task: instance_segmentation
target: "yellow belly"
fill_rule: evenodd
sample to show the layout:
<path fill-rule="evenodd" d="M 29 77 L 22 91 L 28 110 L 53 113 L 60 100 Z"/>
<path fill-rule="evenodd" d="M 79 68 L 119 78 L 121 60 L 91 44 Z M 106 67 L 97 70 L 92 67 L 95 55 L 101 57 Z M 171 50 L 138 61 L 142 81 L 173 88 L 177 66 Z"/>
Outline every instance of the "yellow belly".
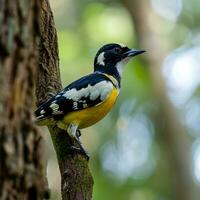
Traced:
<path fill-rule="evenodd" d="M 110 110 L 114 104 L 118 95 L 118 93 L 117 89 L 113 89 L 113 90 L 108 98 L 102 103 L 94 107 L 87 108 L 79 111 L 75 111 L 68 114 L 64 117 L 62 121 L 58 122 L 58 126 L 63 129 L 66 129 L 68 124 L 73 123 L 78 125 L 79 129 L 85 128 L 90 126 L 94 124 L 103 118 Z"/>

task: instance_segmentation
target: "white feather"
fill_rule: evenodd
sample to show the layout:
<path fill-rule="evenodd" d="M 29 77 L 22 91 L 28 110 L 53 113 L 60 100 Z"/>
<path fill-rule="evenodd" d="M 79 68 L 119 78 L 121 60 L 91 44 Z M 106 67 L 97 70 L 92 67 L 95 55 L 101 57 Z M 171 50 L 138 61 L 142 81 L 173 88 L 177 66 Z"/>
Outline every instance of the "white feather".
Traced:
<path fill-rule="evenodd" d="M 75 110 L 78 109 L 78 102 L 74 101 L 76 102 L 73 102 L 73 107 Z"/>
<path fill-rule="evenodd" d="M 44 109 L 40 111 L 41 116 L 42 115 L 46 112 L 45 111 Z"/>
<path fill-rule="evenodd" d="M 116 67 L 120 75 L 121 76 L 124 68 L 127 63 L 128 62 L 130 58 L 125 58 L 127 59 L 124 59 L 116 64 Z"/>
<path fill-rule="evenodd" d="M 110 93 L 112 91 L 113 87 L 112 83 L 108 82 L 105 88 L 104 86 L 102 89 L 100 98 L 102 101 L 105 100 Z"/>
<path fill-rule="evenodd" d="M 99 96 L 100 94 L 99 93 L 100 91 L 96 89 L 97 90 L 92 89 L 94 90 L 90 92 L 90 99 L 92 100 L 96 100 Z"/>
<path fill-rule="evenodd" d="M 97 63 L 104 66 L 105 65 L 104 60 L 105 60 L 104 53 L 103 51 L 98 57 L 97 59 Z"/>
<path fill-rule="evenodd" d="M 52 103 L 50 106 L 51 110 L 52 108 L 53 114 L 58 114 L 62 113 L 62 111 L 58 111 L 59 109 L 59 105 L 55 103 Z"/>
<path fill-rule="evenodd" d="M 76 90 L 75 88 L 68 91 L 62 96 L 64 96 L 68 99 L 71 99 L 75 101 L 79 101 L 82 97 L 90 97 L 91 100 L 96 100 L 99 96 L 101 100 L 104 100 L 107 96 L 112 90 L 113 86 L 111 82 L 106 81 L 102 81 L 93 86 L 89 85 L 88 86 L 88 87 L 80 89 L 81 90 Z"/>

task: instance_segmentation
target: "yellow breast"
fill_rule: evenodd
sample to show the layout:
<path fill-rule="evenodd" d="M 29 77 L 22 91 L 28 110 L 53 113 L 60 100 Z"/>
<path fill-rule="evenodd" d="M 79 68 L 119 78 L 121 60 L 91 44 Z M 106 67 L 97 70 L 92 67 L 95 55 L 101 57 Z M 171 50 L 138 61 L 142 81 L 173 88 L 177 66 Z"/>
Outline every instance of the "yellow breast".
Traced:
<path fill-rule="evenodd" d="M 63 120 L 58 123 L 58 126 L 63 129 L 66 129 L 67 125 L 68 124 L 72 123 L 77 124 L 80 129 L 88 127 L 94 124 L 103 118 L 110 110 L 114 104 L 118 95 L 118 91 L 115 87 L 107 98 L 103 103 L 102 103 L 94 107 L 87 108 L 79 111 L 75 111 L 70 113 L 65 116 Z"/>

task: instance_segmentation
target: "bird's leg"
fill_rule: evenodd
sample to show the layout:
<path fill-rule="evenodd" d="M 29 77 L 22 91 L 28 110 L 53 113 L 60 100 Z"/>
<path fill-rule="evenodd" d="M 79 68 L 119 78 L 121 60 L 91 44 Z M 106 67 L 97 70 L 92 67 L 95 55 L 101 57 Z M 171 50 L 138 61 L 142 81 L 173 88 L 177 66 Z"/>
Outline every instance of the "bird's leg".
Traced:
<path fill-rule="evenodd" d="M 83 154 L 85 157 L 86 155 L 86 159 L 89 160 L 89 156 L 87 152 L 84 148 L 79 138 L 81 135 L 81 134 L 80 130 L 76 129 L 78 128 L 78 126 L 74 124 L 70 124 L 67 129 L 67 131 L 72 138 L 74 138 L 77 143 L 78 143 L 79 147 L 80 148 L 74 147 L 76 146 L 71 146 L 71 148 L 79 153 Z"/>

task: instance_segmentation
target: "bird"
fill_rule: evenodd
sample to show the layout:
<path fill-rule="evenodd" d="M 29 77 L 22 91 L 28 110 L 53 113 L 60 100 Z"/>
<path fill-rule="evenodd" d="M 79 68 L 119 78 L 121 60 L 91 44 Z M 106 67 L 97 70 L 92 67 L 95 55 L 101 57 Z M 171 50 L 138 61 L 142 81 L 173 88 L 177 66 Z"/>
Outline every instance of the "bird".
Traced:
<path fill-rule="evenodd" d="M 39 106 L 35 112 L 36 121 L 37 125 L 45 126 L 54 125 L 58 126 L 59 128 L 67 131 L 70 137 L 75 139 L 80 146 L 79 150 L 85 155 L 89 157 L 80 140 L 80 130 L 91 126 L 104 118 L 111 109 L 115 103 L 120 91 L 122 73 L 125 66 L 131 58 L 145 52 L 144 50 L 132 49 L 128 48 L 126 45 L 114 43 L 110 43 L 102 46 L 97 52 L 94 61 L 94 71 L 91 73 L 78 79 L 67 86 L 61 91 Z"/>

